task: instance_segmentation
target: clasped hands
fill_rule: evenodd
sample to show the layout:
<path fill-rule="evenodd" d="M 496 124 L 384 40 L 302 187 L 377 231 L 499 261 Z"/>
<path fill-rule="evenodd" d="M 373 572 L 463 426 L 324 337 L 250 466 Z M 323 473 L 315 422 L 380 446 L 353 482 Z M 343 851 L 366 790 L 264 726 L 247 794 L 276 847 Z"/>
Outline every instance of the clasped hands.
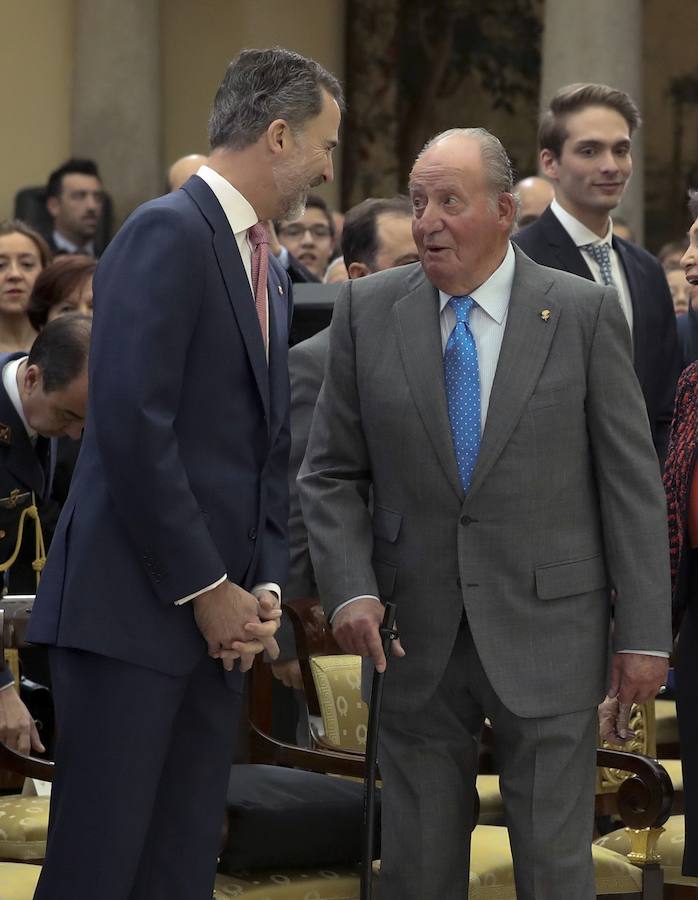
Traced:
<path fill-rule="evenodd" d="M 644 703 L 655 697 L 666 680 L 668 671 L 668 659 L 664 657 L 630 653 L 616 653 L 613 658 L 610 685 L 607 696 L 598 709 L 600 738 L 611 745 L 621 746 L 635 735 L 629 728 L 629 722 L 632 705 Z"/>
<path fill-rule="evenodd" d="M 250 669 L 257 654 L 266 651 L 273 660 L 279 656 L 279 648 L 274 636 L 279 627 L 281 615 L 280 600 L 271 592 L 263 589 L 257 597 L 227 579 L 216 587 L 194 598 L 192 602 L 196 624 L 207 643 L 209 655 L 213 658 L 221 660 L 224 668 L 231 672 L 236 661 L 240 659 L 240 670 L 244 672 Z"/>

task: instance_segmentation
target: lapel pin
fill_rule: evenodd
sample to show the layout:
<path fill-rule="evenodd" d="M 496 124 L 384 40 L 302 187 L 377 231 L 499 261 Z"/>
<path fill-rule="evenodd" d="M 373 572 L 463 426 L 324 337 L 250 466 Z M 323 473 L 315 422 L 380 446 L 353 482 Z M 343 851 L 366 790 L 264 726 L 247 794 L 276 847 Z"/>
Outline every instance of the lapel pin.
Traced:
<path fill-rule="evenodd" d="M 551 315 L 551 311 L 548 309 L 544 309 L 540 312 L 540 316 L 543 321 L 546 322 L 548 321 Z"/>
<path fill-rule="evenodd" d="M 279 284 L 277 287 L 279 295 L 283 295 L 283 289 L 281 285 Z"/>
<path fill-rule="evenodd" d="M 5 424 L 0 423 L 0 443 L 7 445 L 11 445 L 11 427 Z"/>

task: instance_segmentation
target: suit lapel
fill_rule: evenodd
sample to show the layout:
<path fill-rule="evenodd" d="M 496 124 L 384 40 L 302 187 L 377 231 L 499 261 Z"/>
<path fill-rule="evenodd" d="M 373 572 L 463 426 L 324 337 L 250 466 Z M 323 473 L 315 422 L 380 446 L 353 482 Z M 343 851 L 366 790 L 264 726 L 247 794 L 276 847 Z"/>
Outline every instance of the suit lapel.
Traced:
<path fill-rule="evenodd" d="M 265 411 L 267 423 L 270 419 L 269 374 L 261 332 L 251 289 L 231 227 L 214 193 L 204 181 L 193 175 L 184 186 L 184 190 L 191 196 L 213 229 L 213 248 L 233 311 L 236 318 Z"/>
<path fill-rule="evenodd" d="M 440 326 L 438 293 L 418 269 L 418 284 L 410 293 L 396 303 L 393 310 L 402 362 L 412 395 L 437 457 L 453 490 L 462 501 L 463 495 L 454 452 L 446 399 Z"/>
<path fill-rule="evenodd" d="M 479 489 L 506 444 L 523 413 L 525 406 L 535 387 L 549 352 L 559 319 L 559 306 L 548 293 L 553 283 L 552 279 L 541 280 L 541 270 L 516 248 L 516 267 L 505 330 L 488 408 L 488 412 L 479 455 L 468 494 L 468 500 Z M 541 315 L 545 310 L 549 315 Z"/>
<path fill-rule="evenodd" d="M 270 444 L 274 443 L 283 420 L 280 412 L 286 407 L 282 400 L 287 393 L 284 387 L 288 380 L 288 367 L 286 363 L 288 339 L 289 304 L 290 299 L 270 260 L 267 285 L 269 313 L 269 376 L 271 405 Z"/>
<path fill-rule="evenodd" d="M 633 311 L 633 353 L 635 369 L 639 380 L 643 384 L 643 377 L 642 364 L 645 358 L 645 354 L 638 352 L 644 338 L 643 326 L 645 317 L 641 315 L 638 309 L 643 292 L 639 274 L 628 250 L 621 241 L 614 237 L 613 246 L 618 254 L 621 265 L 624 271 L 629 291 L 631 304 Z"/>
<path fill-rule="evenodd" d="M 593 281 L 593 276 L 581 252 L 550 208 L 547 208 L 540 218 L 540 225 L 553 254 L 558 262 L 560 269 Z"/>

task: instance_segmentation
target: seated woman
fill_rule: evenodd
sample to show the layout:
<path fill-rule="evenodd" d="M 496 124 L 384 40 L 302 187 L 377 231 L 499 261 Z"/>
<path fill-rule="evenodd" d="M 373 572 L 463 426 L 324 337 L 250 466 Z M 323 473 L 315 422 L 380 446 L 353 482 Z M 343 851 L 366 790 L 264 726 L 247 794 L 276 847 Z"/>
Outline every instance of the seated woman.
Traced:
<path fill-rule="evenodd" d="M 38 275 L 51 259 L 51 253 L 46 242 L 38 232 L 19 220 L 8 220 L 0 223 L 0 353 L 12 352 L 22 350 L 29 352 L 37 333 L 27 317 L 27 304 Z"/>
<path fill-rule="evenodd" d="M 695 712 L 698 707 L 698 615 L 698 472 L 695 465 L 698 460 L 698 362 L 694 362 L 685 369 L 678 383 L 675 411 L 664 478 L 668 504 L 674 624 L 679 633 L 676 656 L 676 692 L 685 799 L 685 845 L 683 865 L 683 875 L 698 876 L 698 717 Z M 687 282 L 698 286 L 698 191 L 690 191 L 689 208 L 695 220 L 689 232 L 689 246 L 681 260 Z"/>
<path fill-rule="evenodd" d="M 46 323 L 64 314 L 78 313 L 92 316 L 92 280 L 97 264 L 96 259 L 83 255 L 71 255 L 66 254 L 58 257 L 39 274 L 34 285 L 27 307 L 28 318 L 35 330 L 40 331 Z"/>

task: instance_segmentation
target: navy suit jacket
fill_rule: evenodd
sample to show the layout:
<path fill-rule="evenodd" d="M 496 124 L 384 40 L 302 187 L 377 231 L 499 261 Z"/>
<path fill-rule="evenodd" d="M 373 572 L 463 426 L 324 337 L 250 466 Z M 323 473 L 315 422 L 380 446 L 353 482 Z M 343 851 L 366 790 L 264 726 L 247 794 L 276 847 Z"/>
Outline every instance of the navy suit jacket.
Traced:
<path fill-rule="evenodd" d="M 178 191 L 152 201 L 136 210 L 106 250 L 95 276 L 89 407 L 82 449 L 35 603 L 28 634 L 30 641 L 85 650 L 179 676 L 194 670 L 207 648 L 196 626 L 191 605 L 175 602 L 224 576 L 248 588 L 259 581 L 285 582 L 288 563 L 287 532 L 288 505 L 289 397 L 287 350 L 292 301 L 287 276 L 273 259 L 269 267 L 269 366 L 267 362 L 250 285 L 230 226 L 214 193 L 195 175 Z"/>
<path fill-rule="evenodd" d="M 636 245 L 614 236 L 613 247 L 617 252 L 626 275 L 633 309 L 633 336 L 634 366 L 646 403 L 654 444 L 662 465 L 666 454 L 677 380 L 682 368 L 676 330 L 676 319 L 670 292 L 661 264 L 654 256 Z M 582 254 L 550 208 L 547 208 L 539 219 L 513 236 L 513 241 L 532 259 L 542 265 L 574 274 L 592 280 L 593 276 Z"/>

